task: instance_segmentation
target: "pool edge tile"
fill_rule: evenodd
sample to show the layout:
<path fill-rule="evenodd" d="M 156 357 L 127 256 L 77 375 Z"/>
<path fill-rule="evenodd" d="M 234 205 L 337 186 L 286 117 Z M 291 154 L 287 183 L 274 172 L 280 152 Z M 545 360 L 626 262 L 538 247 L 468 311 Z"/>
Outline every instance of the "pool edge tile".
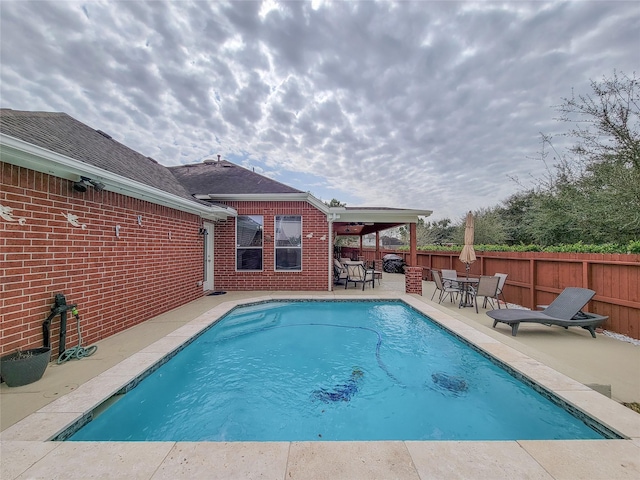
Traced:
<path fill-rule="evenodd" d="M 369 480 L 373 478 L 395 478 L 420 480 L 409 451 L 403 441 L 392 441 L 370 442 L 291 442 L 286 475 L 284 478 L 313 479 L 342 478 L 352 480 Z"/>
<path fill-rule="evenodd" d="M 128 375 L 124 376 L 98 376 L 82 384 L 75 390 L 55 400 L 37 411 L 41 413 L 74 413 L 81 415 L 91 412 L 96 407 L 111 397 L 124 387 L 132 378 Z"/>
<path fill-rule="evenodd" d="M 60 442 L 58 446 L 39 460 L 18 477 L 19 479 L 50 478 L 151 478 L 176 442 Z"/>
<path fill-rule="evenodd" d="M 416 468 L 421 478 L 468 478 L 494 480 L 509 480 L 521 478 L 545 480 L 554 480 L 552 476 L 548 474 L 542 466 L 515 441 L 494 441 L 490 442 L 472 441 L 427 442 L 411 441 L 405 441 Z"/>
<path fill-rule="evenodd" d="M 522 359 L 509 362 L 510 366 L 532 381 L 552 391 L 568 391 L 573 390 L 592 391 L 589 387 L 559 372 L 539 361 L 527 357 Z"/>
<path fill-rule="evenodd" d="M 556 479 L 614 479 L 619 480 L 640 478 L 640 450 L 638 446 L 627 440 L 600 440 L 596 442 L 588 440 L 524 441 L 517 441 L 526 452 L 530 455 Z"/>
<path fill-rule="evenodd" d="M 573 390 L 569 391 L 559 390 L 555 390 L 555 394 L 595 419 L 602 424 L 630 439 L 640 438 L 640 414 L 639 414 L 619 403 L 587 387 L 587 390 Z"/>
<path fill-rule="evenodd" d="M 289 442 L 176 442 L 151 478 L 153 480 L 172 480 L 178 478 L 200 478 L 210 480 L 223 480 L 231 478 L 284 478 L 289 454 Z"/>
<path fill-rule="evenodd" d="M 0 463 L 0 478 L 7 480 L 16 479 L 37 462 L 43 458 L 59 445 L 58 443 L 50 442 L 22 441 L 0 441 L 0 449 L 2 460 Z"/>
<path fill-rule="evenodd" d="M 35 412 L 1 432 L 0 435 L 0 441 L 35 441 L 46 442 L 59 432 L 64 430 L 69 427 L 83 417 L 75 412 Z"/>

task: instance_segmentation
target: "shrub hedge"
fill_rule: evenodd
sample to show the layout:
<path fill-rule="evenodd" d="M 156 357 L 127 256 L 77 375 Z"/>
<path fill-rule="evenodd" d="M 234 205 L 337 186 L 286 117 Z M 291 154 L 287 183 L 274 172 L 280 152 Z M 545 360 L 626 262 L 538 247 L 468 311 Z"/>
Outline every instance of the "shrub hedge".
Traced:
<path fill-rule="evenodd" d="M 550 252 L 573 253 L 605 253 L 640 254 L 640 240 L 630 241 L 627 245 L 622 244 L 608 243 L 599 245 L 585 244 L 581 242 L 573 244 L 566 244 L 550 246 L 530 245 L 474 245 L 475 251 L 534 252 Z M 419 246 L 417 250 L 434 251 L 460 251 L 463 247 L 459 245 L 426 245 L 424 246 Z M 408 250 L 408 247 L 399 247 L 399 250 Z"/>

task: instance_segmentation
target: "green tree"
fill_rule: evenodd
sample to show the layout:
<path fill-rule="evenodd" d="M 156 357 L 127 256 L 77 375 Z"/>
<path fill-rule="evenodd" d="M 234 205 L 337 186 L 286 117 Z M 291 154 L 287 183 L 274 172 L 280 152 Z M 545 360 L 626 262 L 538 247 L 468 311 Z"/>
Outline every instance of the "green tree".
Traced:
<path fill-rule="evenodd" d="M 530 244 L 535 242 L 529 230 L 525 221 L 534 207 L 536 192 L 532 189 L 515 193 L 503 201 L 501 205 L 497 207 L 497 213 L 500 217 L 505 228 L 506 240 L 506 244 Z"/>
<path fill-rule="evenodd" d="M 474 220 L 474 244 L 504 244 L 507 239 L 507 229 L 497 206 L 492 208 L 482 208 L 473 212 Z M 457 245 L 464 245 L 464 238 L 466 223 L 466 216 L 463 216 L 456 225 L 454 238 Z"/>
<path fill-rule="evenodd" d="M 561 115 L 560 120 L 574 125 L 567 135 L 576 139 L 576 143 L 571 149 L 578 159 L 582 159 L 588 167 L 599 163 L 620 162 L 628 167 L 640 168 L 640 94 L 639 81 L 634 75 L 630 77 L 624 74 L 619 75 L 614 71 L 612 78 L 604 78 L 599 82 L 591 80 L 592 93 L 563 99 L 564 103 L 557 108 Z"/>
<path fill-rule="evenodd" d="M 591 82 L 592 93 L 565 98 L 557 109 L 561 115 L 559 120 L 570 123 L 572 128 L 565 134 L 575 142 L 566 155 L 556 151 L 551 138 L 542 134 L 541 160 L 546 164 L 551 151 L 557 164 L 537 181 L 536 187 L 509 198 L 500 210 L 511 241 L 549 245 L 583 242 L 588 243 L 625 243 L 640 238 L 640 89 L 637 78 L 615 73 L 613 77 Z"/>
<path fill-rule="evenodd" d="M 568 135 L 577 140 L 570 150 L 576 161 L 562 165 L 568 174 L 580 174 L 576 181 L 564 183 L 562 191 L 565 197 L 570 196 L 575 202 L 572 206 L 572 216 L 577 228 L 581 230 L 581 240 L 596 243 L 610 242 L 621 243 L 640 238 L 640 84 L 637 77 L 614 73 L 611 77 L 591 82 L 592 94 L 575 96 L 565 99 L 559 109 L 562 121 L 570 122 L 573 126 Z"/>
<path fill-rule="evenodd" d="M 431 222 L 425 222 L 424 218 L 419 217 L 416 227 L 417 246 L 432 245 L 436 245 L 450 243 L 454 243 L 454 236 L 456 229 L 451 220 L 447 218 Z M 405 245 L 409 245 L 409 230 L 407 226 L 397 228 L 400 238 Z"/>
<path fill-rule="evenodd" d="M 359 244 L 359 240 L 356 244 L 357 237 L 347 236 L 342 236 L 334 239 L 334 248 L 339 247 Z M 333 197 L 329 202 L 325 202 L 323 203 L 329 207 L 345 207 L 347 203 L 343 203 Z"/>
<path fill-rule="evenodd" d="M 347 203 L 343 203 L 338 200 L 334 198 L 333 198 L 328 202 L 324 202 L 325 204 L 326 205 L 330 207 L 345 207 Z"/>

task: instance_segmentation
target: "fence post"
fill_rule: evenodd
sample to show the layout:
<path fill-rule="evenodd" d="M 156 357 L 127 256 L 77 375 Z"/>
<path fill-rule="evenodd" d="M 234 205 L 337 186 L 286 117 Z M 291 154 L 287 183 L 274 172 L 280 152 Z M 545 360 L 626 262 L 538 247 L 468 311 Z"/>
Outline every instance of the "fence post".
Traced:
<path fill-rule="evenodd" d="M 536 310 L 536 290 L 535 285 L 536 285 L 535 281 L 536 277 L 536 262 L 534 258 L 530 258 L 530 274 L 529 283 L 530 293 L 529 298 L 530 306 L 529 306 L 532 310 Z"/>
<path fill-rule="evenodd" d="M 582 284 L 583 288 L 587 288 L 588 289 L 590 284 L 589 279 L 589 261 L 585 259 L 582 263 Z"/>

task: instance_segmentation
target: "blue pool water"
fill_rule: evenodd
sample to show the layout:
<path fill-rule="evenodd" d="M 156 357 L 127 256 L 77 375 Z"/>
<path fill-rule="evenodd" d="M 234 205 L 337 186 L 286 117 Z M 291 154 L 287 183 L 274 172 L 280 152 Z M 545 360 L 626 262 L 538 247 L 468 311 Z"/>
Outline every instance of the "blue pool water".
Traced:
<path fill-rule="evenodd" d="M 278 441 L 333 440 L 465 440 L 564 439 L 600 439 L 604 436 L 401 302 L 360 302 L 273 302 L 235 309 L 72 436 L 68 440 L 117 441 Z"/>

